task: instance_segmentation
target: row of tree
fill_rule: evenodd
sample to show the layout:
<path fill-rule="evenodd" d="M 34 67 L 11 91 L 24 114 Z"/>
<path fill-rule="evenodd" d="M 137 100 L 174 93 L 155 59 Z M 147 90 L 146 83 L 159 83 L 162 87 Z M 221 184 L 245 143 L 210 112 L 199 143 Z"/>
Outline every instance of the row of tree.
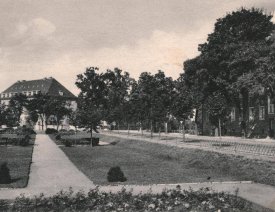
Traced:
<path fill-rule="evenodd" d="M 72 111 L 69 104 L 65 99 L 59 98 L 55 98 L 47 95 L 41 94 L 36 94 L 33 98 L 29 99 L 23 94 L 19 94 L 12 97 L 8 105 L 3 105 L 5 104 L 0 105 L 0 125 L 6 125 L 9 127 L 13 127 L 18 126 L 22 123 L 21 116 L 25 109 L 27 113 L 26 119 L 24 124 L 32 126 L 39 120 L 42 128 L 47 127 L 48 121 L 52 116 L 52 122 L 57 126 L 57 130 L 60 125 L 60 121 L 66 116 L 70 115 Z"/>
<path fill-rule="evenodd" d="M 229 108 L 233 106 L 238 108 L 241 112 L 242 116 L 242 127 L 244 132 L 248 131 L 249 120 L 248 113 L 249 99 L 254 99 L 254 104 L 259 104 L 262 94 L 274 96 L 275 80 L 275 58 L 274 37 L 273 33 L 274 27 L 271 14 L 266 14 L 263 10 L 254 8 L 250 9 L 242 8 L 229 14 L 224 17 L 217 20 L 213 33 L 209 34 L 207 41 L 199 46 L 200 55 L 184 62 L 184 67 L 185 73 L 183 74 L 186 84 L 196 98 L 194 104 L 198 110 L 202 106 L 210 114 L 210 118 L 213 124 L 217 126 L 220 121 L 225 122 L 228 117 Z"/>
<path fill-rule="evenodd" d="M 57 124 L 64 115 L 70 116 L 71 123 L 76 126 L 84 126 L 94 130 L 102 120 L 119 125 L 139 124 L 141 129 L 146 128 L 155 131 L 160 131 L 170 119 L 174 119 L 183 122 L 194 115 L 193 112 L 196 108 L 196 118 L 199 110 L 206 110 L 209 114 L 210 121 L 217 127 L 228 119 L 229 109 L 232 105 L 242 110 L 243 126 L 245 132 L 248 121 L 248 115 L 249 99 L 265 94 L 274 95 L 275 81 L 275 54 L 273 30 L 272 15 L 266 14 L 262 10 L 253 8 L 249 9 L 242 8 L 234 12 L 229 13 L 224 17 L 217 20 L 213 33 L 209 34 L 206 43 L 199 45 L 200 55 L 184 62 L 184 71 L 177 80 L 167 77 L 163 71 L 158 71 L 155 75 L 144 71 L 136 82 L 129 74 L 117 68 L 103 72 L 96 67 L 87 68 L 85 72 L 77 76 L 76 84 L 80 91 L 78 98 L 78 109 L 73 112 L 66 109 L 66 101 L 58 100 L 47 96 L 39 95 L 27 103 L 24 103 L 31 113 L 31 119 L 35 121 L 37 117 L 44 120 L 51 115 L 56 116 Z M 14 98 L 6 110 L 0 110 L 8 114 L 13 111 L 17 120 L 21 110 Z"/>
<path fill-rule="evenodd" d="M 166 77 L 164 72 L 160 71 L 153 75 L 147 72 L 142 72 L 137 82 L 130 77 L 129 73 L 125 72 L 117 68 L 101 73 L 97 67 L 86 68 L 86 73 L 78 75 L 76 84 L 81 91 L 78 100 L 78 109 L 74 113 L 73 118 L 75 125 L 82 125 L 89 126 L 90 129 L 94 129 L 103 119 L 109 123 L 116 123 L 117 128 L 121 125 L 139 124 L 140 129 L 146 128 L 152 131 L 160 131 L 164 126 L 172 117 L 177 119 L 183 121 L 192 115 L 192 99 L 191 95 L 186 95 L 187 90 L 182 77 L 175 81 L 170 77 Z"/>

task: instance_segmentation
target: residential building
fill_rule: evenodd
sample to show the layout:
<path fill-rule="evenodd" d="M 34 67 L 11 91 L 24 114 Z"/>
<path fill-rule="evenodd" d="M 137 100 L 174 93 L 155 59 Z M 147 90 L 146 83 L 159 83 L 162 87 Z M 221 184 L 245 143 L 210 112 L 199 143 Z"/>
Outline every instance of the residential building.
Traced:
<path fill-rule="evenodd" d="M 8 105 L 11 98 L 16 95 L 21 94 L 19 93 L 26 95 L 28 99 L 29 99 L 33 98 L 35 94 L 39 94 L 40 93 L 52 97 L 61 99 L 65 99 L 70 107 L 74 110 L 78 107 L 76 103 L 77 97 L 73 94 L 60 83 L 55 79 L 51 77 L 47 78 L 46 78 L 35 80 L 25 81 L 27 80 L 18 81 L 2 92 L 0 94 L 0 100 L 1 104 L 3 104 Z M 25 122 L 25 117 L 29 115 L 26 109 L 23 110 L 22 119 L 22 124 L 26 123 Z M 40 119 L 37 124 L 38 126 L 36 127 L 40 128 L 41 123 Z M 52 120 L 48 120 L 49 122 Z M 66 119 L 65 122 L 67 122 Z"/>
<path fill-rule="evenodd" d="M 268 137 L 274 137 L 275 123 L 275 112 L 274 103 L 275 99 L 267 95 L 263 95 L 256 98 L 250 98 L 249 101 L 248 106 L 245 112 L 243 112 L 243 108 L 235 106 L 229 107 L 229 114 L 227 118 L 226 116 L 226 121 L 221 124 L 222 135 L 233 136 L 244 136 L 244 132 L 248 138 L 249 137 L 263 138 Z M 200 117 L 198 122 L 198 126 L 200 134 L 205 135 L 217 135 L 217 127 L 212 125 L 209 119 L 209 115 L 206 109 L 202 107 L 199 114 Z M 243 120 L 243 113 L 247 118 L 245 123 Z M 243 128 L 245 128 L 245 133 L 244 131 Z"/>

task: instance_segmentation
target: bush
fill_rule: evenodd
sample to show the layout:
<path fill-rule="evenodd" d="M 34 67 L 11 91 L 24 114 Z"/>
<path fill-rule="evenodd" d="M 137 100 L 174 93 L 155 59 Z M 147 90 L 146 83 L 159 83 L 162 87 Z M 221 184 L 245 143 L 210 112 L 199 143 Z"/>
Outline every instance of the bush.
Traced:
<path fill-rule="evenodd" d="M 107 174 L 107 178 L 108 182 L 124 182 L 128 179 L 124 176 L 124 174 L 119 166 L 114 167 L 110 168 L 110 169 Z"/>
<path fill-rule="evenodd" d="M 66 147 L 71 147 L 72 145 L 72 141 L 70 140 L 66 140 L 63 142 Z"/>
<path fill-rule="evenodd" d="M 27 135 L 23 138 L 25 139 L 20 140 L 19 145 L 22 146 L 28 146 L 31 138 L 29 135 Z"/>
<path fill-rule="evenodd" d="M 10 171 L 8 167 L 7 166 L 7 162 L 4 162 L 0 164 L 0 184 L 9 184 L 11 181 Z"/>
<path fill-rule="evenodd" d="M 92 146 L 98 146 L 99 144 L 99 138 L 94 138 L 93 136 L 92 141 Z"/>
<path fill-rule="evenodd" d="M 45 132 L 47 134 L 54 134 L 58 132 L 56 129 L 52 128 L 47 128 Z"/>
<path fill-rule="evenodd" d="M 252 204 L 240 198 L 236 195 L 231 195 L 224 193 L 215 193 L 208 188 L 204 188 L 197 191 L 190 190 L 188 191 L 182 190 L 179 185 L 177 189 L 169 190 L 164 190 L 161 194 L 143 193 L 135 195 L 130 191 L 123 189 L 117 193 L 101 192 L 96 188 L 89 191 L 88 194 L 81 192 L 74 193 L 72 190 L 66 191 L 62 191 L 52 196 L 46 196 L 42 194 L 33 198 L 27 197 L 22 194 L 14 200 L 9 203 L 5 201 L 0 202 L 0 211 L 63 211 L 133 211 L 248 211 L 252 212 L 261 211 L 265 211 L 263 207 L 254 208 Z"/>
<path fill-rule="evenodd" d="M 61 140 L 61 135 L 59 134 L 57 134 L 55 138 L 57 140 Z"/>

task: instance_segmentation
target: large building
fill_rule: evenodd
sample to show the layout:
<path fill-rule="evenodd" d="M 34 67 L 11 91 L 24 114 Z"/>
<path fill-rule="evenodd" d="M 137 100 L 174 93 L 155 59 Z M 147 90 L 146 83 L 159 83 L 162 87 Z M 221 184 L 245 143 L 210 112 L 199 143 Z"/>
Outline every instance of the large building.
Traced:
<path fill-rule="evenodd" d="M 243 108 L 238 107 L 236 106 L 230 107 L 229 116 L 225 122 L 221 123 L 221 127 L 222 135 L 233 136 L 244 136 L 244 130 L 247 137 L 257 137 L 261 138 L 270 137 L 274 137 L 275 125 L 275 111 L 274 107 L 275 103 L 275 99 L 270 97 L 269 95 L 263 95 L 256 98 L 250 98 L 248 104 L 247 108 L 245 111 L 246 121 L 243 121 Z M 217 135 L 218 128 L 212 125 L 209 119 L 209 115 L 206 108 L 202 108 L 200 114 L 199 128 L 200 134 L 205 135 Z"/>
<path fill-rule="evenodd" d="M 3 104 L 8 105 L 11 98 L 16 95 L 21 94 L 19 93 L 26 95 L 29 99 L 33 98 L 35 94 L 39 94 L 39 93 L 50 96 L 55 98 L 59 98 L 64 99 L 69 103 L 70 107 L 74 110 L 76 109 L 77 105 L 76 103 L 77 97 L 73 94 L 55 79 L 51 77 L 47 78 L 46 78 L 35 80 L 25 81 L 27 80 L 18 81 L 2 92 L 0 94 L 0 100 L 1 104 Z M 22 117 L 27 116 L 27 111 L 25 110 L 22 115 Z M 41 123 L 38 120 L 37 127 L 41 128 L 40 127 Z M 24 120 L 21 121 L 24 123 Z"/>

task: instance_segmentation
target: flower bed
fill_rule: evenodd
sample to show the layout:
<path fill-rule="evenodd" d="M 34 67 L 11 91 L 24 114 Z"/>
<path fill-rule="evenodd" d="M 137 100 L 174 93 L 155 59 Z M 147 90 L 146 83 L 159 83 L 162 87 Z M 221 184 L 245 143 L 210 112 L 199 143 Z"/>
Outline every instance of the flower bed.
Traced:
<path fill-rule="evenodd" d="M 75 193 L 71 190 L 67 192 L 62 192 L 50 197 L 46 197 L 42 194 L 39 196 L 33 198 L 29 198 L 22 195 L 11 202 L 0 200 L 0 211 L 5 211 L 9 210 L 16 211 L 252 211 L 262 211 L 265 209 L 255 205 L 240 198 L 236 195 L 231 195 L 224 193 L 215 193 L 207 188 L 204 188 L 198 191 L 188 191 L 182 190 L 178 185 L 177 189 L 164 191 L 160 194 L 144 194 L 134 195 L 130 192 L 123 190 L 115 194 L 111 193 L 101 192 L 97 188 L 92 190 L 86 194 L 82 192 Z"/>
<path fill-rule="evenodd" d="M 5 129 L 0 131 L 0 145 L 13 145 L 26 146 L 33 143 L 35 139 L 36 135 L 35 131 L 29 128 L 19 127 L 21 128 L 13 129 L 14 128 L 9 129 Z"/>

